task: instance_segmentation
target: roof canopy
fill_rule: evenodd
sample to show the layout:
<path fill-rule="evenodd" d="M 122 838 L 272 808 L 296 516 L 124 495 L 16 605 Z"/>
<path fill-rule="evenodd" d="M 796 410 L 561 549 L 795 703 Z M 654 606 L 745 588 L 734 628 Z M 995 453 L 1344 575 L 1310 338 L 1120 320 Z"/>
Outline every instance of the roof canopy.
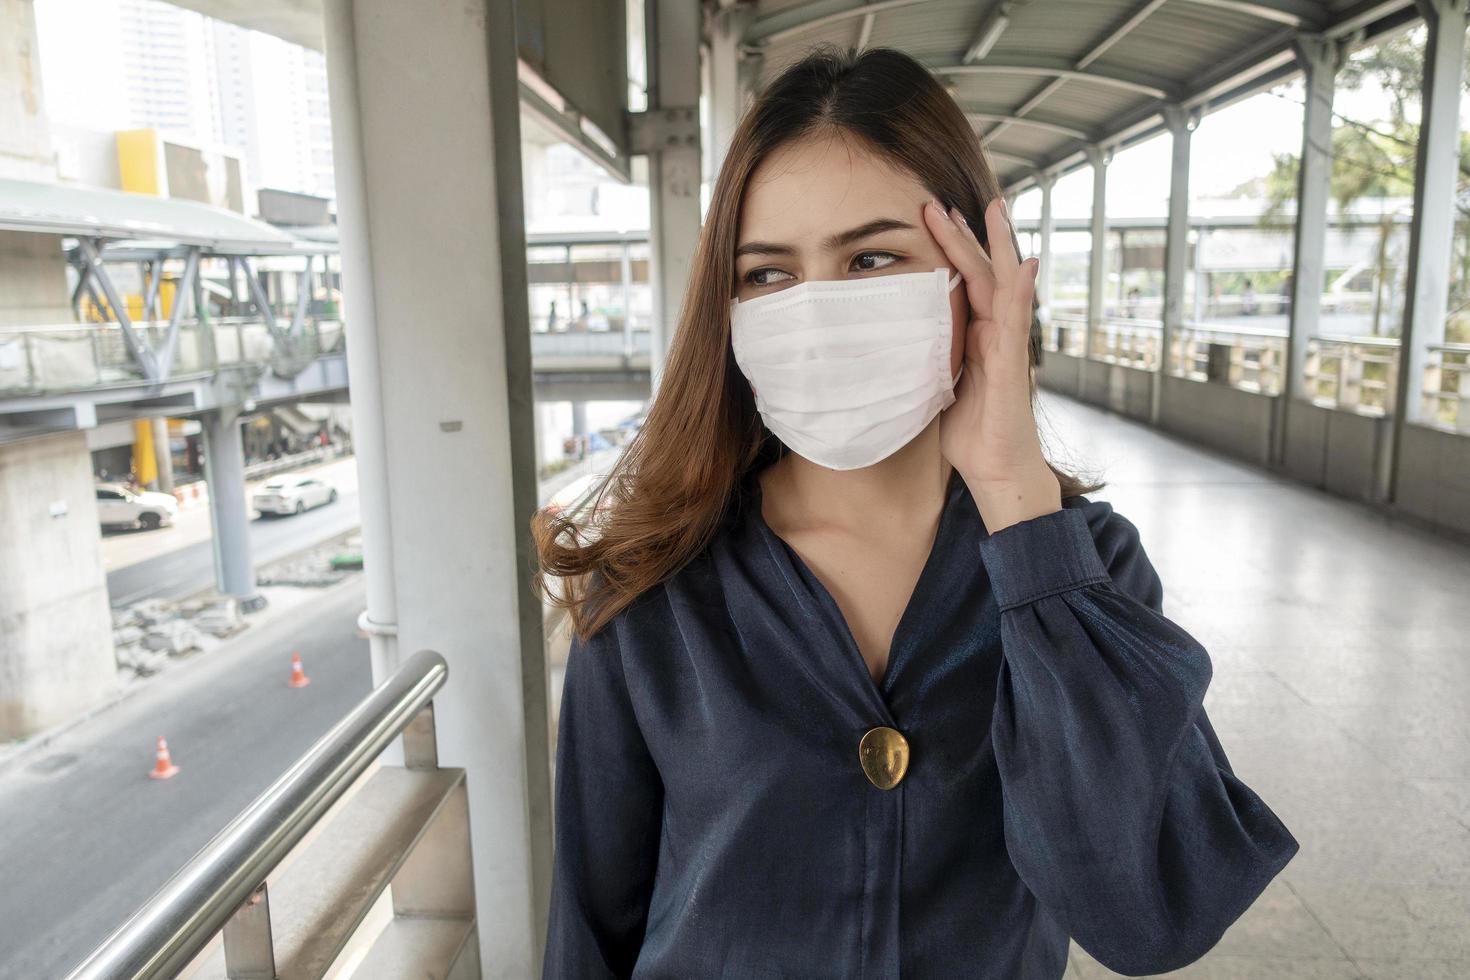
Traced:
<path fill-rule="evenodd" d="M 6 230 L 151 242 L 161 248 L 168 244 L 200 246 L 215 254 L 256 255 L 295 253 L 304 250 L 295 237 L 280 229 L 228 210 L 196 202 L 100 188 L 0 179 L 0 230 Z"/>
<path fill-rule="evenodd" d="M 761 58 L 760 79 L 767 80 L 815 43 L 895 47 L 917 58 L 944 80 L 979 132 L 1003 187 L 1018 192 L 1044 173 L 1059 174 L 1085 163 L 1087 144 L 1120 149 L 1166 130 L 1161 109 L 1171 102 L 1191 111 L 1219 108 L 1300 71 L 1292 46 L 1299 32 L 1343 39 L 1362 29 L 1365 42 L 1420 19 L 1413 0 L 913 0 L 760 0 L 744 37 L 744 51 Z"/>
<path fill-rule="evenodd" d="M 1191 113 L 1223 107 L 1299 72 L 1293 46 L 1300 34 L 1369 42 L 1421 19 L 1414 0 L 753 0 L 722 0 L 720 7 L 741 6 L 751 10 L 742 50 L 760 60 L 757 85 L 819 41 L 846 46 L 890 46 L 912 54 L 945 80 L 981 135 L 1001 183 L 1010 193 L 1022 190 L 1044 174 L 1060 175 L 1087 163 L 1087 145 L 1120 150 L 1165 131 L 1162 106 L 1172 103 Z M 321 47 L 321 0 L 174 0 L 185 7 L 314 47 Z M 621 40 L 588 29 L 583 17 L 553 16 L 579 3 L 598 12 L 620 7 L 625 0 L 529 0 L 520 27 L 539 17 L 539 29 L 566 36 L 564 56 L 549 68 L 575 67 L 591 45 L 623 46 Z M 553 72 L 546 77 L 576 103 L 602 106 L 588 77 Z"/>

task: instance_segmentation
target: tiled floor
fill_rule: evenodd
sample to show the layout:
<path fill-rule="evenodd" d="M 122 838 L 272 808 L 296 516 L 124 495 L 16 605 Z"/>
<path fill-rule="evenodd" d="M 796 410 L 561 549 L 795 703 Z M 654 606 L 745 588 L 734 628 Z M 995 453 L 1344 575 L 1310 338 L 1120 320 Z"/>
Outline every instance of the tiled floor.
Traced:
<path fill-rule="evenodd" d="M 1165 587 L 1164 613 L 1207 645 L 1215 674 L 1205 704 L 1237 775 L 1265 799 L 1303 845 L 1298 855 L 1209 955 L 1170 977 L 1246 980 L 1257 978 L 1373 978 L 1377 980 L 1470 979 L 1470 547 L 1270 474 L 1104 411 L 1043 391 L 1042 423 L 1048 451 L 1110 481 L 1096 494 L 1134 522 Z M 1074 945 L 1069 977 L 1115 977 Z"/>

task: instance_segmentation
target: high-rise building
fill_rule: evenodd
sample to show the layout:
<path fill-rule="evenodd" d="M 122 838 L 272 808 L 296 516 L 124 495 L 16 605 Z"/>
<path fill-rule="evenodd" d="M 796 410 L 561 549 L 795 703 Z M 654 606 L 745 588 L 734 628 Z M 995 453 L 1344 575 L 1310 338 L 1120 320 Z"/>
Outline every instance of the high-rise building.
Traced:
<path fill-rule="evenodd" d="M 332 154 L 325 61 L 320 53 L 156 0 L 35 0 L 37 28 L 49 115 L 56 124 L 94 129 L 156 128 L 163 136 L 205 148 L 228 146 L 244 157 L 248 185 L 333 196 Z"/>

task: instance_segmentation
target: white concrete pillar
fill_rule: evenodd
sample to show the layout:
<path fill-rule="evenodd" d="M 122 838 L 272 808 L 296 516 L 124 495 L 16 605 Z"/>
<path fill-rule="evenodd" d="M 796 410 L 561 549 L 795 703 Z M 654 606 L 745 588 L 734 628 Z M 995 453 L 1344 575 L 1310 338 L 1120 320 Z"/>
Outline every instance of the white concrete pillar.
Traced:
<path fill-rule="evenodd" d="M 651 335 L 651 393 L 656 398 L 667 349 L 677 325 L 700 227 L 701 151 L 697 141 L 655 148 L 648 154 L 651 213 L 651 278 L 654 314 Z M 686 0 L 648 0 L 645 14 L 649 57 L 648 111 L 653 118 L 660 110 L 679 109 L 697 110 L 700 93 L 700 5 Z"/>
<path fill-rule="evenodd" d="M 1186 266 L 1189 207 L 1189 187 L 1191 135 L 1198 118 L 1176 103 L 1164 106 L 1164 117 L 1172 137 L 1171 169 L 1164 263 L 1164 298 L 1160 342 L 1160 364 L 1151 393 L 1151 424 L 1158 425 L 1164 380 L 1171 372 L 1170 353 L 1173 341 L 1183 324 L 1183 296 Z"/>
<path fill-rule="evenodd" d="M 1104 299 L 1106 260 L 1106 173 L 1112 157 L 1112 149 L 1090 144 L 1085 151 L 1093 169 L 1093 197 L 1090 229 L 1091 235 L 1087 327 L 1084 340 L 1083 358 L 1091 358 L 1094 334 L 1100 329 L 1104 316 Z"/>
<path fill-rule="evenodd" d="M 1460 159 L 1460 107 L 1466 43 L 1466 14 L 1463 0 L 1417 0 L 1428 29 L 1423 70 L 1422 105 L 1407 270 L 1407 285 L 1395 404 L 1393 408 L 1395 458 L 1405 423 L 1419 420 L 1434 409 L 1432 401 L 1424 399 L 1424 380 L 1429 345 L 1444 343 L 1455 214 L 1454 198 Z M 1396 487 L 1397 466 L 1387 468 L 1384 495 L 1391 500 Z"/>
<path fill-rule="evenodd" d="M 0 557 L 0 741 L 27 736 L 75 718 L 105 699 L 116 687 L 116 669 L 107 583 L 101 554 L 99 524 L 90 453 L 84 431 L 73 431 L 0 445 Z"/>
<path fill-rule="evenodd" d="M 534 977 L 538 974 L 549 894 L 551 810 L 547 677 L 538 604 L 529 588 L 529 518 L 537 503 L 513 5 L 481 0 L 403 4 L 397 0 L 326 0 L 325 27 L 356 444 L 360 471 L 369 621 L 397 642 L 378 641 L 377 678 L 404 654 L 431 647 L 447 658 L 450 680 L 435 702 L 440 761 L 467 770 L 479 945 L 486 977 Z"/>
<path fill-rule="evenodd" d="M 7 0 L 0 4 L 0 62 L 0 89 L 6 96 L 0 100 L 0 178 L 54 182 L 57 174 L 56 162 L 50 139 L 50 125 L 46 112 L 33 0 Z"/>
<path fill-rule="evenodd" d="M 1056 179 L 1053 174 L 1038 174 L 1035 180 L 1041 195 L 1041 209 L 1038 236 L 1039 267 L 1036 285 L 1036 293 L 1039 305 L 1046 307 L 1049 314 L 1052 294 L 1052 241 L 1054 234 L 1055 223 L 1052 198 L 1052 192 Z"/>
<path fill-rule="evenodd" d="M 1293 43 L 1294 52 L 1303 69 L 1306 95 L 1297 194 L 1297 216 L 1294 240 L 1293 285 L 1282 390 L 1273 435 L 1273 459 L 1279 463 L 1284 459 L 1287 426 L 1285 420 L 1294 399 L 1301 397 L 1308 344 L 1319 327 L 1322 286 L 1324 282 L 1324 256 L 1332 163 L 1332 114 L 1336 74 L 1344 61 L 1344 44 L 1317 34 L 1298 34 Z"/>
<path fill-rule="evenodd" d="M 251 548 L 250 532 L 251 512 L 245 497 L 244 450 L 238 407 L 225 407 L 200 414 L 204 446 L 205 473 L 209 496 L 216 589 L 222 594 L 236 597 L 243 612 L 257 610 L 266 606 L 266 599 L 257 591 Z"/>
<path fill-rule="evenodd" d="M 718 173 L 734 131 L 746 107 L 748 94 L 747 79 L 741 69 L 740 42 L 751 18 L 752 6 L 711 7 L 709 15 L 709 90 L 706 97 L 710 110 L 710 125 L 708 135 L 708 172 L 711 178 Z"/>

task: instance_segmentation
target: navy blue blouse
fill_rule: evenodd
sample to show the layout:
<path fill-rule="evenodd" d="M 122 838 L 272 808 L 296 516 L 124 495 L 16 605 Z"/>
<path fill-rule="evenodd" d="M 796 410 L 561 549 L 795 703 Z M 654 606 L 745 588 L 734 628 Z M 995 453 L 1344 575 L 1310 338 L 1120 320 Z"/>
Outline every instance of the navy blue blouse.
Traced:
<path fill-rule="evenodd" d="M 1067 496 L 1062 509 L 988 534 L 968 486 L 953 475 L 936 539 L 894 635 L 883 680 L 876 685 L 835 600 L 796 552 L 762 520 L 759 479 L 748 475 L 711 546 L 664 582 L 644 592 L 585 645 L 574 640 L 566 667 L 556 756 L 553 887 L 542 975 L 561 978 L 977 978 L 1055 980 L 1065 974 L 1069 936 L 1104 966 L 1130 976 L 1182 968 L 1208 951 L 1298 851 L 1297 840 L 1258 795 L 1235 776 L 1201 704 L 1213 670 L 1203 645 L 1161 613 L 1162 586 L 1133 525 L 1107 502 Z M 859 740 L 874 726 L 894 727 L 909 741 L 909 768 L 895 787 L 881 790 L 859 765 Z"/>

